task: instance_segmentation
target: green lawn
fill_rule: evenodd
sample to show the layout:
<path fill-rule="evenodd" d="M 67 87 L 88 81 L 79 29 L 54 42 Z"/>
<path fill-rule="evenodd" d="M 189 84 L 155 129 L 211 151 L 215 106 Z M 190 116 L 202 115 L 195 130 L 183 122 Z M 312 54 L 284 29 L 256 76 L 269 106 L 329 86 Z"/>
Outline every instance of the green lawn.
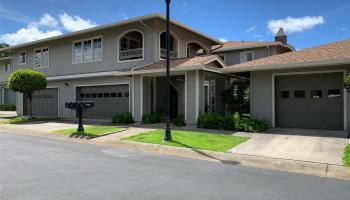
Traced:
<path fill-rule="evenodd" d="M 343 160 L 344 164 L 344 165 L 350 167 L 350 144 L 349 144 L 345 147 L 344 152 Z"/>
<path fill-rule="evenodd" d="M 77 128 L 64 129 L 53 131 L 56 133 L 62 134 L 64 135 L 68 135 L 72 136 L 77 135 L 87 136 L 94 137 L 100 136 L 112 133 L 119 132 L 124 130 L 126 129 L 118 127 L 112 126 L 107 126 L 95 125 L 91 125 L 89 126 L 84 126 L 84 133 L 79 133 L 77 132 Z"/>
<path fill-rule="evenodd" d="M 248 140 L 250 138 L 246 137 L 235 136 L 220 134 L 213 134 L 202 132 L 180 131 L 173 130 L 172 133 L 173 140 L 170 142 L 163 142 L 163 138 L 164 130 L 157 130 L 133 136 L 125 139 L 131 141 L 148 143 L 159 144 L 174 146 L 190 148 L 209 150 L 215 151 L 226 152 L 232 148 Z"/>

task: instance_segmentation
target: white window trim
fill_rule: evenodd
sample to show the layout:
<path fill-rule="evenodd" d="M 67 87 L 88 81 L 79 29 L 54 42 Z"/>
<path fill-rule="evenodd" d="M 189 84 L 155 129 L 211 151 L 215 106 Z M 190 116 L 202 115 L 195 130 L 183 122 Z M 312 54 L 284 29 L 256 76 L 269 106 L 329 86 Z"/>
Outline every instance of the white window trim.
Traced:
<path fill-rule="evenodd" d="M 339 73 L 339 72 L 343 73 L 343 77 L 344 79 L 347 73 L 347 70 L 322 70 L 318 71 L 306 71 L 296 72 L 276 73 L 272 73 L 272 124 L 271 124 L 274 129 L 276 126 L 276 111 L 275 106 L 276 108 L 275 95 L 275 78 L 278 76 L 296 75 L 307 74 L 314 74 L 333 73 Z M 347 128 L 347 117 L 348 119 L 347 112 L 347 91 L 344 87 L 343 90 L 343 127 L 346 132 Z"/>
<path fill-rule="evenodd" d="M 33 63 L 34 61 L 33 65 L 34 63 L 34 69 L 47 68 L 49 68 L 50 62 L 50 50 L 49 46 L 44 46 L 46 47 L 35 48 L 34 51 L 34 59 Z M 44 66 L 36 67 L 35 64 L 35 56 L 36 56 L 35 54 L 36 50 L 41 50 L 41 54 L 42 52 L 42 50 L 47 48 L 48 50 L 48 66 Z"/>
<path fill-rule="evenodd" d="M 252 60 L 256 60 L 255 59 L 254 51 L 244 51 L 246 52 L 241 52 L 240 55 L 240 63 L 247 62 L 249 61 L 247 60 L 243 60 L 244 55 L 248 53 L 251 53 L 252 55 Z"/>
<path fill-rule="evenodd" d="M 159 60 L 166 60 L 162 58 L 161 57 L 161 37 L 160 37 L 163 32 L 166 32 L 165 28 L 164 30 L 160 31 L 158 37 L 158 48 Z M 170 31 L 170 35 L 174 37 L 176 39 L 177 43 L 177 58 L 179 58 L 180 41 L 179 38 L 174 32 Z M 187 46 L 186 47 L 187 49 Z M 186 55 L 187 57 L 187 54 Z"/>
<path fill-rule="evenodd" d="M 20 62 L 20 54 L 23 53 L 24 53 L 25 61 L 24 63 L 18 62 L 18 65 L 25 65 L 27 61 L 27 56 L 26 51 L 20 51 L 18 55 L 18 56 Z"/>
<path fill-rule="evenodd" d="M 101 61 L 103 60 L 103 39 L 102 35 L 98 35 L 100 36 L 96 36 L 88 38 L 81 39 L 72 41 L 72 64 L 79 64 L 92 62 Z M 91 40 L 92 49 L 92 60 L 87 61 L 75 62 L 74 59 L 74 44 L 78 42 L 81 42 L 82 44 L 82 56 L 84 60 L 83 44 L 84 46 L 83 42 L 88 40 Z M 94 60 L 93 57 L 94 52 L 93 49 L 94 49 L 93 46 L 94 45 L 93 40 L 98 38 L 101 38 L 101 58 L 99 59 Z"/>
<path fill-rule="evenodd" d="M 145 60 L 145 39 L 144 32 L 138 29 L 128 29 L 120 34 L 117 39 L 117 62 L 120 63 L 132 62 Z M 138 32 L 142 34 L 142 50 L 143 50 L 142 54 L 142 58 L 138 59 L 128 60 L 120 60 L 120 56 L 119 58 L 120 52 L 120 39 L 127 34 L 134 31 Z"/>

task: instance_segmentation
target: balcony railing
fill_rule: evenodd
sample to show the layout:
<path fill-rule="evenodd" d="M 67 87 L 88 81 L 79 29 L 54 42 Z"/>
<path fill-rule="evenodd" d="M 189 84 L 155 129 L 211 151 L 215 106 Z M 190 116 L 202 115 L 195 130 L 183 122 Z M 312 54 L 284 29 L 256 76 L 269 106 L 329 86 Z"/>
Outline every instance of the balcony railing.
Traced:
<path fill-rule="evenodd" d="M 124 60 L 139 59 L 143 57 L 143 48 L 138 48 L 134 49 L 122 50 L 120 52 L 120 56 L 119 58 L 120 60 Z"/>
<path fill-rule="evenodd" d="M 164 59 L 166 59 L 166 49 L 161 48 L 160 51 L 160 57 Z M 170 53 L 170 59 L 174 59 L 177 58 L 177 53 L 175 51 L 171 51 L 171 49 L 169 55 Z"/>

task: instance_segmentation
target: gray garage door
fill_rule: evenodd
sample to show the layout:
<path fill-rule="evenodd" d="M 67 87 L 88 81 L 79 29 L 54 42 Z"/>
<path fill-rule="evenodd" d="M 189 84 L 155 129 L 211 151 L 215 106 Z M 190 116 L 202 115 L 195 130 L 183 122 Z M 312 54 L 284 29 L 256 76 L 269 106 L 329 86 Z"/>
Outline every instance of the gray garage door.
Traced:
<path fill-rule="evenodd" d="M 310 128 L 327 129 L 343 129 L 343 86 L 342 81 L 343 77 L 343 73 L 328 73 L 326 74 L 300 75 L 276 76 L 276 125 L 280 127 Z"/>
<path fill-rule="evenodd" d="M 58 117 L 58 89 L 56 88 L 48 88 L 50 89 L 39 90 L 34 92 L 32 100 L 32 112 L 33 116 Z"/>
<path fill-rule="evenodd" d="M 95 103 L 94 108 L 84 111 L 83 116 L 84 118 L 107 119 L 111 119 L 111 117 L 117 114 L 126 113 L 124 112 L 129 112 L 129 85 L 125 84 L 121 85 L 97 86 L 82 87 L 78 87 L 76 96 L 78 101 L 94 101 Z"/>

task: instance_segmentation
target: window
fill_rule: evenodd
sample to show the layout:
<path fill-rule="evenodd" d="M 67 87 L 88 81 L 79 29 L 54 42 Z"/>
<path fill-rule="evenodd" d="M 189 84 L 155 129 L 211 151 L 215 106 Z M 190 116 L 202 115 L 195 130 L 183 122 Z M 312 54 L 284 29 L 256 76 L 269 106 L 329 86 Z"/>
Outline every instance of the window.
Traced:
<path fill-rule="evenodd" d="M 223 53 L 222 55 L 218 55 L 224 62 L 225 60 L 225 55 Z"/>
<path fill-rule="evenodd" d="M 170 53 L 170 58 L 173 59 L 178 57 L 177 52 L 177 44 L 176 46 L 177 41 L 170 32 L 170 43 L 169 48 L 170 50 L 169 55 Z M 162 59 L 166 59 L 166 33 L 165 31 L 160 34 L 160 58 Z"/>
<path fill-rule="evenodd" d="M 204 55 L 207 55 L 207 51 L 205 49 L 200 43 L 196 42 L 190 42 L 188 43 L 187 44 L 187 56 L 188 58 L 193 57 Z"/>
<path fill-rule="evenodd" d="M 303 90 L 295 90 L 294 93 L 294 98 L 305 98 L 305 91 Z"/>
<path fill-rule="evenodd" d="M 86 93 L 85 96 L 86 98 L 90 98 L 91 96 L 91 94 L 90 93 Z"/>
<path fill-rule="evenodd" d="M 289 91 L 281 91 L 280 94 L 280 98 L 289 98 Z"/>
<path fill-rule="evenodd" d="M 122 97 L 122 93 L 120 92 L 118 93 L 117 94 L 118 97 Z"/>
<path fill-rule="evenodd" d="M 26 64 L 26 53 L 27 52 L 23 51 L 19 53 L 19 64 L 21 65 L 22 64 Z"/>
<path fill-rule="evenodd" d="M 129 93 L 127 92 L 125 92 L 124 96 L 127 97 L 129 97 Z"/>
<path fill-rule="evenodd" d="M 45 47 L 47 48 L 36 49 L 34 55 L 35 57 L 34 62 L 34 66 L 35 68 L 42 67 L 48 67 L 49 65 L 49 48 Z"/>
<path fill-rule="evenodd" d="M 80 93 L 80 97 L 83 98 L 85 97 L 84 93 Z"/>
<path fill-rule="evenodd" d="M 131 31 L 122 36 L 119 41 L 119 61 L 123 61 L 134 60 L 143 59 L 143 35 L 141 32 L 137 31 Z"/>
<path fill-rule="evenodd" d="M 328 90 L 328 98 L 336 98 L 341 96 L 340 90 L 338 89 L 330 89 L 332 90 Z"/>
<path fill-rule="evenodd" d="M 102 98 L 103 97 L 103 93 L 98 93 L 98 98 Z"/>
<path fill-rule="evenodd" d="M 92 93 L 91 96 L 92 98 L 96 98 L 97 97 L 97 93 Z"/>
<path fill-rule="evenodd" d="M 241 55 L 240 61 L 243 62 L 251 61 L 254 60 L 254 52 L 242 52 Z"/>
<path fill-rule="evenodd" d="M 117 93 L 111 93 L 111 97 L 116 97 L 117 95 Z"/>
<path fill-rule="evenodd" d="M 311 90 L 310 94 L 311 96 L 311 98 L 315 98 L 316 99 L 322 98 L 322 90 Z"/>
<path fill-rule="evenodd" d="M 73 44 L 73 63 L 78 63 L 94 61 L 101 60 L 102 58 L 102 38 L 100 37 L 96 37 L 98 38 L 88 39 L 84 40 L 75 42 Z"/>
<path fill-rule="evenodd" d="M 5 66 L 5 70 L 6 72 L 10 72 L 11 70 L 11 64 L 9 63 L 8 62 Z"/>
<path fill-rule="evenodd" d="M 106 98 L 107 96 L 107 98 L 110 97 L 110 93 L 104 93 L 104 97 Z"/>

